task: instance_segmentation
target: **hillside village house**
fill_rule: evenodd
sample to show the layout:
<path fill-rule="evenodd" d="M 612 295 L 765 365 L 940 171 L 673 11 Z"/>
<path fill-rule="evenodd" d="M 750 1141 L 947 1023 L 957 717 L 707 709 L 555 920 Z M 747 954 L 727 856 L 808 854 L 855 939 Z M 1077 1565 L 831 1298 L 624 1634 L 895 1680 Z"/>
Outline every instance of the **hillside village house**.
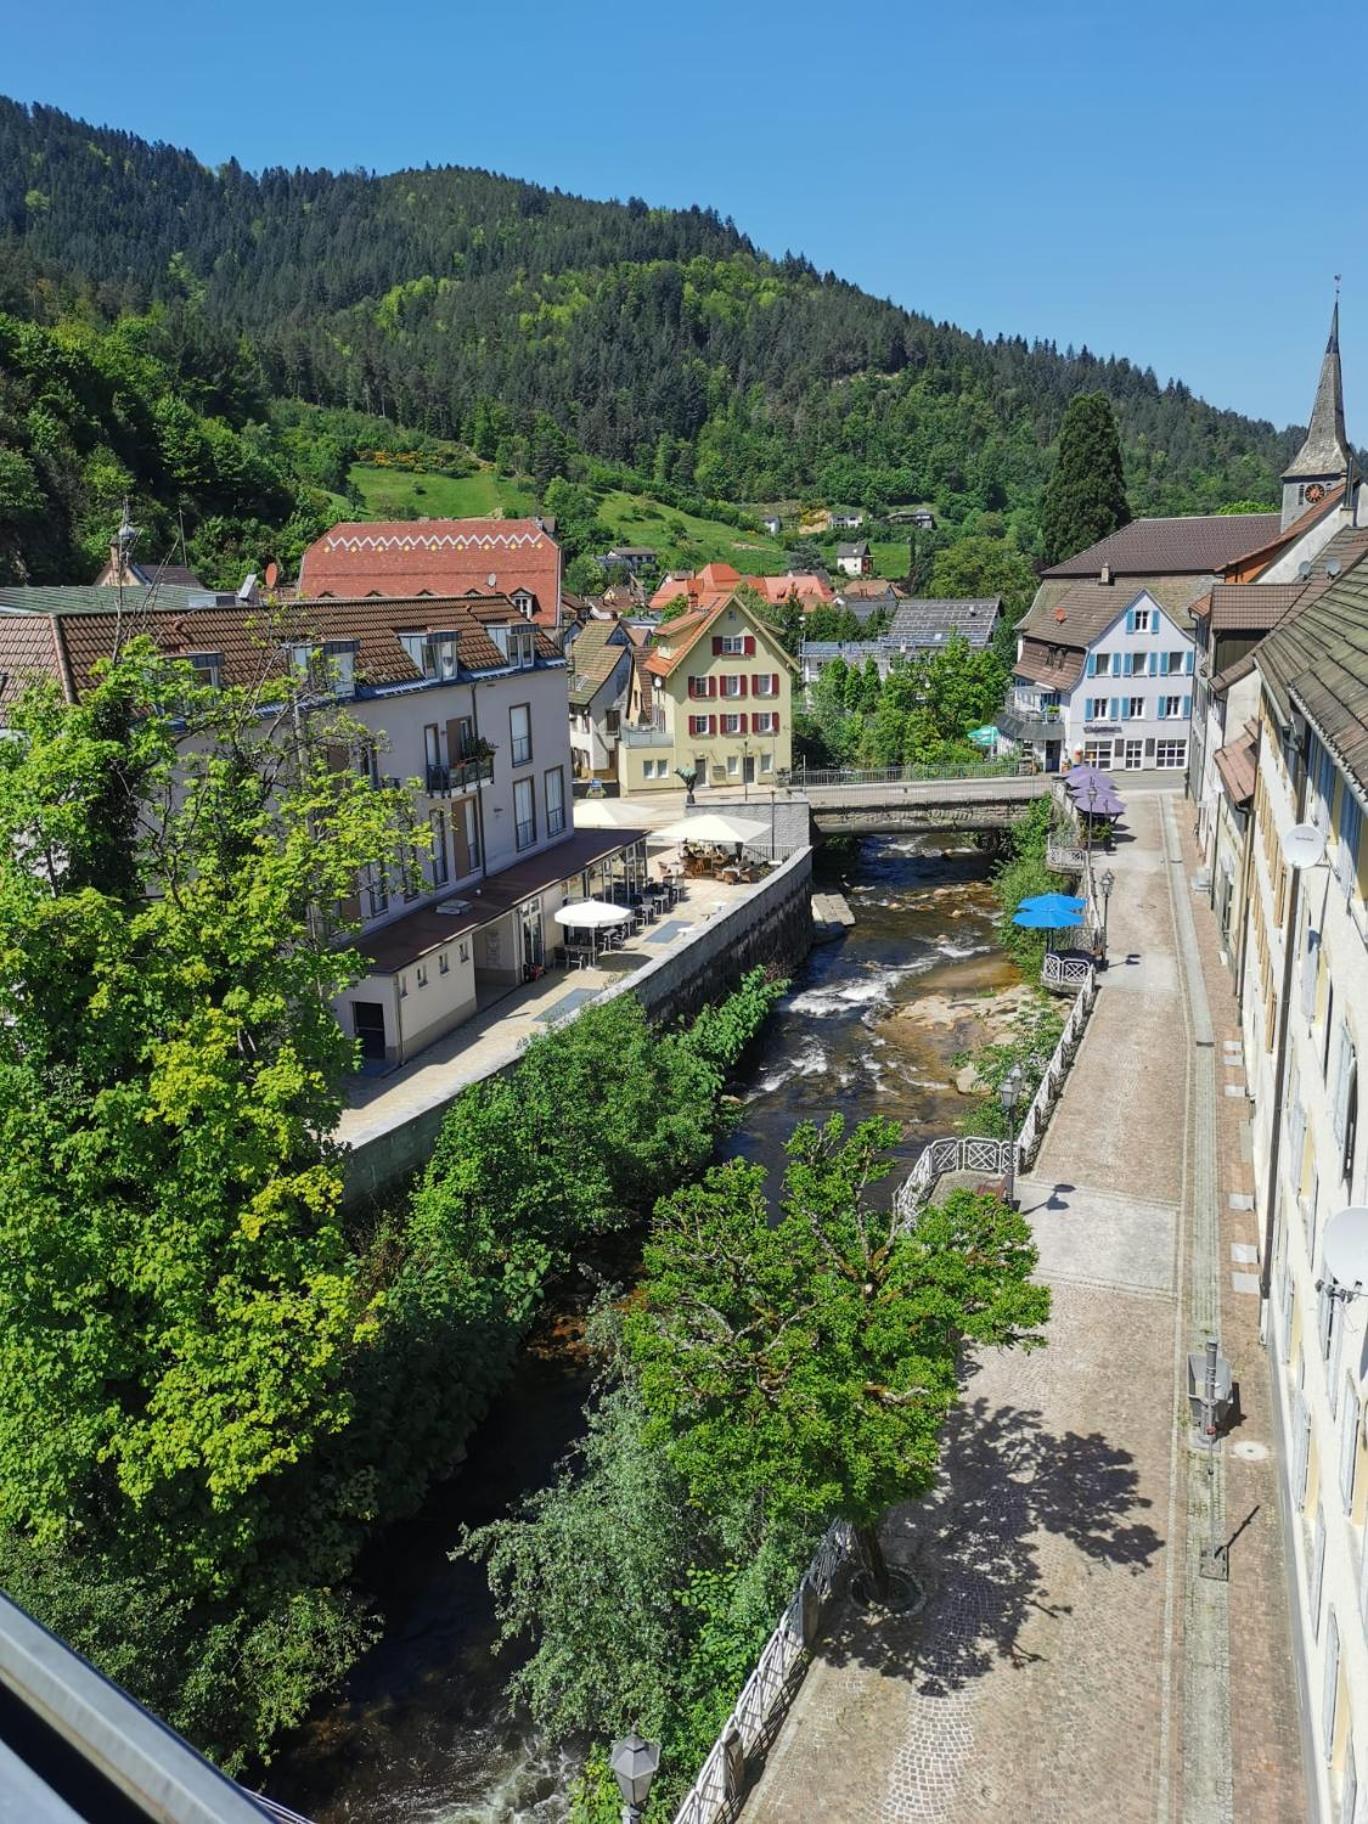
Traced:
<path fill-rule="evenodd" d="M 997 717 L 1004 744 L 1030 748 L 1043 771 L 1058 771 L 1062 761 L 1083 761 L 1103 767 L 1183 769 L 1187 764 L 1194 658 L 1190 616 L 1180 610 L 1166 611 L 1149 591 L 1105 581 L 1076 584 L 1055 607 L 1043 614 L 1034 607 L 1020 625 L 1011 699 Z"/>
<path fill-rule="evenodd" d="M 151 605 L 135 621 L 164 651 L 192 662 L 209 682 L 241 683 L 260 675 L 264 646 L 281 667 L 291 663 L 311 676 L 322 663 L 329 668 L 328 694 L 369 732 L 357 751 L 341 759 L 371 777 L 413 781 L 416 814 L 432 834 L 421 885 L 406 891 L 378 856 L 345 911 L 357 924 L 370 973 L 337 1004 L 338 1018 L 372 1064 L 401 1063 L 545 964 L 557 937 L 552 915 L 561 904 L 592 889 L 603 868 L 636 844 L 632 832 L 573 832 L 565 659 L 546 631 L 529 626 L 507 597 L 463 597 L 295 601 L 268 630 L 260 612 L 234 606 L 179 613 Z M 72 699 L 86 686 L 93 663 L 113 650 L 116 622 L 104 591 L 8 590 L 0 604 L 0 712 L 32 677 L 52 677 Z"/>
<path fill-rule="evenodd" d="M 733 597 L 662 624 L 636 667 L 631 719 L 620 730 L 617 773 L 624 796 L 652 789 L 678 789 L 680 771 L 695 773 L 698 787 L 753 784 L 774 786 L 792 767 L 792 662 L 774 631 L 738 598 Z"/>
<path fill-rule="evenodd" d="M 562 627 L 562 563 L 560 547 L 543 520 L 533 519 L 442 519 L 388 522 L 341 522 L 308 546 L 301 561 L 298 596 L 311 599 L 332 598 L 503 595 L 525 619 L 555 635 Z"/>
<path fill-rule="evenodd" d="M 836 567 L 844 576 L 855 577 L 871 575 L 873 567 L 873 558 L 867 541 L 860 540 L 854 542 L 837 544 Z"/>
<path fill-rule="evenodd" d="M 1250 766 L 1254 775 L 1246 851 L 1247 919 L 1231 958 L 1240 994 L 1261 1246 L 1261 1290 L 1267 1303 L 1282 1470 L 1292 1522 L 1288 1535 L 1295 1649 L 1302 1663 L 1311 1738 L 1308 1775 L 1318 1793 L 1318 1817 L 1358 1820 L 1368 1773 L 1368 1452 L 1364 1423 L 1368 1346 L 1368 1296 L 1349 1297 L 1328 1278 L 1323 1249 L 1327 1223 L 1344 1207 L 1368 1203 L 1368 1148 L 1361 1131 L 1360 1062 L 1368 1045 L 1368 850 L 1363 833 L 1368 804 L 1368 562 L 1363 561 L 1293 610 L 1251 655 L 1259 689 Z M 1282 845 L 1298 823 L 1320 831 L 1324 853 L 1290 857 Z"/>
<path fill-rule="evenodd" d="M 729 564 L 714 561 L 693 574 L 668 574 L 652 595 L 649 606 L 656 613 L 672 602 L 684 598 L 692 609 L 707 610 L 730 598 L 741 585 L 750 588 L 763 600 L 777 608 L 795 597 L 805 610 L 830 605 L 834 599 L 832 589 L 822 576 L 805 572 L 791 572 L 778 576 L 741 575 Z"/>
<path fill-rule="evenodd" d="M 605 779 L 617 777 L 617 751 L 622 718 L 626 710 L 634 646 L 625 627 L 618 622 L 593 620 L 576 629 L 574 639 L 568 643 L 570 742 L 575 779 Z"/>
<path fill-rule="evenodd" d="M 989 645 L 1001 616 L 1001 598 L 899 598 L 888 632 L 868 641 L 804 641 L 800 648 L 800 676 L 805 689 L 813 683 L 825 667 L 839 658 L 849 665 L 861 666 L 873 658 L 881 678 L 885 678 L 898 662 L 917 653 L 945 646 L 955 637 L 963 638 L 972 649 L 980 650 Z"/>

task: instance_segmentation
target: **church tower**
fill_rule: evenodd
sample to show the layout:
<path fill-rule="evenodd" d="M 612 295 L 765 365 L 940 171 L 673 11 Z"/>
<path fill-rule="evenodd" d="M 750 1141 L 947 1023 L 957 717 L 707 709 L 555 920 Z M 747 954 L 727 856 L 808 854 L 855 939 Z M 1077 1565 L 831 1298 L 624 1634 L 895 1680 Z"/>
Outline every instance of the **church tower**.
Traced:
<path fill-rule="evenodd" d="M 1352 457 L 1346 432 L 1338 328 L 1339 305 L 1337 297 L 1306 439 L 1292 464 L 1284 474 L 1281 521 L 1284 530 L 1311 507 L 1319 503 L 1334 488 L 1349 479 Z"/>

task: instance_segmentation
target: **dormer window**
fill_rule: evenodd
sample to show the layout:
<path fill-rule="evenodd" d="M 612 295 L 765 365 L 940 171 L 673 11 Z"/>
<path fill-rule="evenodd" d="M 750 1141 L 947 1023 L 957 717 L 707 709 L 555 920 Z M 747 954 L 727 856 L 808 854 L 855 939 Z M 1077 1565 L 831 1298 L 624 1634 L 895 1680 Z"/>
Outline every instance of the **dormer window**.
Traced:
<path fill-rule="evenodd" d="M 428 664 L 425 675 L 445 681 L 452 681 L 458 676 L 459 664 L 456 632 L 449 630 L 430 632 L 427 641 Z"/>
<path fill-rule="evenodd" d="M 529 619 L 533 613 L 535 608 L 534 598 L 528 590 L 519 588 L 512 593 L 511 600 L 520 613 Z"/>
<path fill-rule="evenodd" d="M 416 670 L 424 677 L 433 675 L 428 644 L 429 636 L 424 632 L 402 632 L 397 634 L 399 643 Z"/>
<path fill-rule="evenodd" d="M 293 671 L 306 689 L 317 692 L 326 690 L 329 686 L 321 645 L 296 642 L 289 647 L 289 661 Z"/>
<path fill-rule="evenodd" d="M 187 660 L 194 672 L 196 683 L 202 686 L 216 689 L 221 687 L 222 680 L 223 654 L 218 652 L 188 653 Z"/>
<path fill-rule="evenodd" d="M 323 658 L 330 687 L 340 697 L 353 697 L 356 693 L 356 657 L 360 642 L 354 639 L 325 640 L 323 648 Z"/>

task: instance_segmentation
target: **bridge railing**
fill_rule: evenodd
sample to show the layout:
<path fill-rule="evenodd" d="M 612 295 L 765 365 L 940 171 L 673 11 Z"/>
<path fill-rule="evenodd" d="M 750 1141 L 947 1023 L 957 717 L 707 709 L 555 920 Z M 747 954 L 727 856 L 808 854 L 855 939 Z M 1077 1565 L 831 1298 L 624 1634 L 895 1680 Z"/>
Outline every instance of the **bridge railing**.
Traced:
<path fill-rule="evenodd" d="M 783 1615 L 744 1686 L 730 1716 L 691 1787 L 675 1813 L 674 1824 L 714 1824 L 730 1815 L 744 1788 L 746 1760 L 762 1742 L 768 1722 L 780 1706 L 794 1674 L 815 1639 L 822 1608 L 853 1545 L 853 1535 L 848 1523 L 837 1521 L 827 1530 Z"/>
<path fill-rule="evenodd" d="M 877 769 L 810 769 L 801 764 L 792 770 L 789 782 L 798 789 L 838 786 L 871 786 L 1031 776 L 1016 758 L 986 758 L 981 761 L 956 763 L 947 765 L 910 765 Z"/>

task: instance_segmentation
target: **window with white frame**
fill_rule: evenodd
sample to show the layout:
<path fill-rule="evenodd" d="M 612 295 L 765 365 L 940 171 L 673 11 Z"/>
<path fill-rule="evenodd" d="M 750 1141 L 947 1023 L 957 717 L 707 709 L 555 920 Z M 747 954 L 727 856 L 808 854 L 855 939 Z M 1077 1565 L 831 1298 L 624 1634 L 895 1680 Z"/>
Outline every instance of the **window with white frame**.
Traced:
<path fill-rule="evenodd" d="M 780 678 L 778 674 L 762 674 L 755 675 L 752 679 L 752 691 L 755 696 L 763 698 L 775 697 L 779 695 Z"/>
<path fill-rule="evenodd" d="M 536 814 L 534 784 L 533 778 L 523 778 L 514 782 L 515 846 L 519 851 L 529 847 L 536 842 Z"/>
<path fill-rule="evenodd" d="M 1181 769 L 1186 766 L 1187 752 L 1187 740 L 1167 741 L 1162 740 L 1156 743 L 1155 765 L 1160 769 Z"/>
<path fill-rule="evenodd" d="M 1183 698 L 1179 695 L 1163 695 L 1158 700 L 1158 714 L 1160 719 L 1180 719 L 1182 714 L 1182 706 Z"/>
<path fill-rule="evenodd" d="M 366 887 L 368 907 L 370 916 L 378 916 L 388 908 L 388 889 L 386 873 L 382 865 L 373 863 L 368 869 Z"/>
<path fill-rule="evenodd" d="M 1139 633 L 1147 633 L 1152 631 L 1152 611 L 1145 608 L 1137 608 L 1132 611 L 1132 631 Z"/>
<path fill-rule="evenodd" d="M 1336 1059 L 1332 1085 L 1332 1127 L 1335 1140 L 1340 1150 L 1341 1177 L 1352 1182 L 1356 1139 L 1358 1093 L 1356 1053 L 1346 1020 L 1341 1019 L 1336 1050 Z"/>
<path fill-rule="evenodd" d="M 721 715 L 721 732 L 725 735 L 737 735 L 743 732 L 743 716 L 733 713 Z"/>
<path fill-rule="evenodd" d="M 450 971 L 450 959 L 449 952 L 443 948 L 438 954 L 438 969 L 440 975 L 447 975 Z"/>
<path fill-rule="evenodd" d="M 563 769 L 556 767 L 546 771 L 544 778 L 547 821 L 547 835 L 555 835 L 565 830 L 566 820 Z"/>
<path fill-rule="evenodd" d="M 432 886 L 438 887 L 448 882 L 450 868 L 446 813 L 444 809 L 433 809 L 429 818 L 432 838 L 431 857 L 431 870 Z"/>
<path fill-rule="evenodd" d="M 1126 713 L 1128 719 L 1142 719 L 1145 715 L 1145 705 L 1146 701 L 1143 696 L 1131 696 L 1126 700 L 1127 706 Z"/>
<path fill-rule="evenodd" d="M 776 718 L 775 712 L 755 712 L 752 721 L 753 732 L 760 734 L 769 734 L 775 732 Z"/>
<path fill-rule="evenodd" d="M 416 966 L 415 972 L 416 978 L 416 984 L 419 989 L 425 988 L 428 984 L 428 965 L 424 962 L 419 962 Z"/>
<path fill-rule="evenodd" d="M 1085 709 L 1085 719 L 1091 721 L 1105 721 L 1108 716 L 1108 699 L 1104 696 L 1087 698 Z"/>
<path fill-rule="evenodd" d="M 745 652 L 745 635 L 722 635 L 720 639 L 720 652 L 725 655 L 733 656 L 737 655 L 744 656 Z"/>
<path fill-rule="evenodd" d="M 727 755 L 726 768 L 727 775 L 732 777 L 739 776 L 740 770 L 740 758 L 735 754 Z"/>
<path fill-rule="evenodd" d="M 518 704 L 510 707 L 510 730 L 511 764 L 516 767 L 528 764 L 532 758 L 532 745 L 530 704 Z"/>
<path fill-rule="evenodd" d="M 722 674 L 720 682 L 721 688 L 720 693 L 723 698 L 740 698 L 745 694 L 743 678 L 741 674 Z"/>
<path fill-rule="evenodd" d="M 769 751 L 762 751 L 759 758 L 759 770 L 762 775 L 773 771 L 773 754 Z"/>

